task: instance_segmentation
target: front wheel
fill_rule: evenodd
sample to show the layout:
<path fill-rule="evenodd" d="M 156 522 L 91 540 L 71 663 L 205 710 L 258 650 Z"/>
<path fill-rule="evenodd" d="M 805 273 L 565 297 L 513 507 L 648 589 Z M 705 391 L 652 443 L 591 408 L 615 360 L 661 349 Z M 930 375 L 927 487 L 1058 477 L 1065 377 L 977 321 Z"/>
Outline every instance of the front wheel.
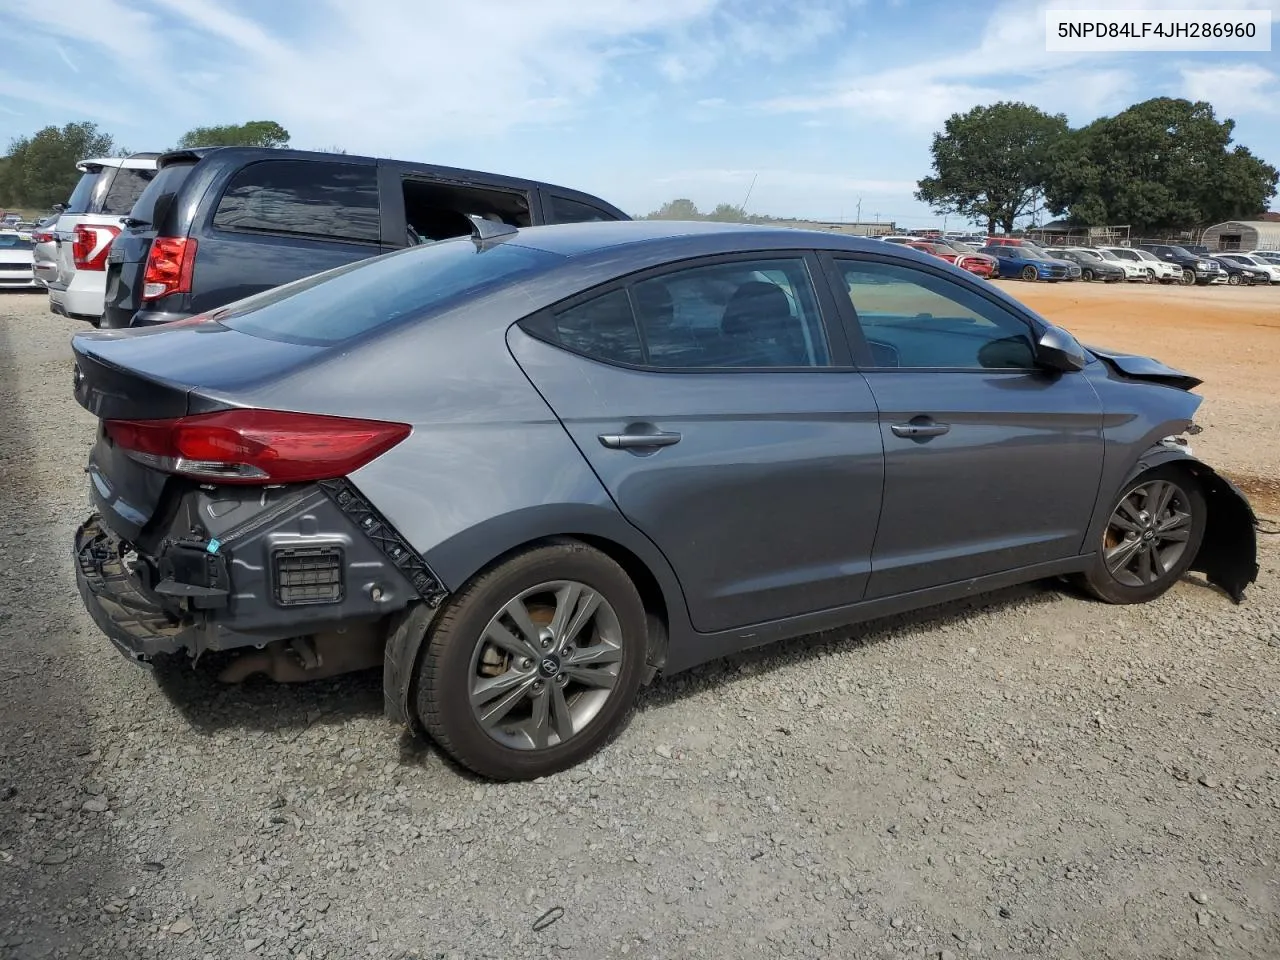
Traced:
<path fill-rule="evenodd" d="M 417 676 L 416 713 L 430 736 L 458 762 L 482 776 L 500 780 L 532 780 L 571 767 L 597 751 L 622 728 L 633 707 L 647 653 L 646 613 L 635 586 L 620 566 L 605 554 L 575 541 L 533 548 L 476 577 L 452 598 L 433 624 Z"/>
<path fill-rule="evenodd" d="M 1094 279 L 1094 272 L 1090 269 L 1086 268 L 1082 270 L 1082 279 L 1086 282 L 1092 282 Z"/>
<path fill-rule="evenodd" d="M 1022 279 L 1026 281 L 1036 281 L 1039 277 L 1039 273 L 1036 267 L 1028 265 L 1022 269 L 1021 274 Z"/>
<path fill-rule="evenodd" d="M 1196 277 L 1194 273 L 1186 270 L 1184 270 L 1181 276 L 1181 283 L 1185 286 L 1195 285 L 1196 281 Z"/>
<path fill-rule="evenodd" d="M 1207 511 L 1205 499 L 1197 481 L 1185 471 L 1174 467 L 1164 467 L 1148 472 L 1131 483 L 1116 501 L 1103 532 L 1093 566 L 1081 576 L 1082 585 L 1097 598 L 1112 603 L 1123 604 L 1149 601 L 1163 594 L 1189 569 L 1203 540 Z"/>
<path fill-rule="evenodd" d="M 1242 281 L 1241 280 L 1241 275 L 1237 273 L 1238 274 L 1231 274 L 1228 276 L 1227 283 L 1230 285 L 1240 285 Z"/>
<path fill-rule="evenodd" d="M 1156 275 L 1153 269 L 1147 269 L 1145 272 L 1144 282 L 1149 284 L 1156 282 Z"/>

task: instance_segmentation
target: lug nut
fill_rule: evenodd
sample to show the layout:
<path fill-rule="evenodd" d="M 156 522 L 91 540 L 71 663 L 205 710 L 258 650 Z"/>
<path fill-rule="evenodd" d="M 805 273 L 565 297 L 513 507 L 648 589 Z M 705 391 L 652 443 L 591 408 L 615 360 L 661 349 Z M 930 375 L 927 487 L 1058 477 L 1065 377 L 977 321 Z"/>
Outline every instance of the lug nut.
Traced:
<path fill-rule="evenodd" d="M 537 693 L 541 692 L 544 687 L 543 681 L 539 680 L 532 683 L 532 688 L 533 692 Z"/>
<path fill-rule="evenodd" d="M 526 670 L 531 668 L 533 664 L 532 660 L 528 658 L 523 658 L 520 663 L 521 668 Z"/>
<path fill-rule="evenodd" d="M 566 683 L 568 678 L 567 673 L 561 673 L 557 675 L 557 682 L 563 685 Z"/>

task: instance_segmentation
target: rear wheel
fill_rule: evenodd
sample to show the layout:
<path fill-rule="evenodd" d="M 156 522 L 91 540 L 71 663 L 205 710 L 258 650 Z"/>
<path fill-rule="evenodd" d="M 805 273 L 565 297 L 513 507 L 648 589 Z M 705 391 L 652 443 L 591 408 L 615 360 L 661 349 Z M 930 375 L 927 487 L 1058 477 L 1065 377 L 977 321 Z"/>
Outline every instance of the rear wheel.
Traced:
<path fill-rule="evenodd" d="M 1133 603 L 1151 600 L 1166 592 L 1190 567 L 1203 539 L 1207 511 L 1204 496 L 1197 482 L 1183 469 L 1164 467 L 1148 472 L 1130 484 L 1116 501 L 1103 533 L 1094 564 L 1082 577 L 1082 585 L 1095 596 L 1110 603 Z"/>
<path fill-rule="evenodd" d="M 594 753 L 622 728 L 633 707 L 646 655 L 647 631 L 645 611 L 635 587 L 624 571 L 609 557 L 578 542 L 533 548 L 478 576 L 455 596 L 433 625 L 419 669 L 416 708 L 425 729 L 444 750 L 475 773 L 498 780 L 530 780 L 568 768 Z"/>
<path fill-rule="evenodd" d="M 1022 279 L 1028 281 L 1035 281 L 1039 278 L 1039 273 L 1036 267 L 1029 265 L 1022 269 L 1021 274 Z"/>

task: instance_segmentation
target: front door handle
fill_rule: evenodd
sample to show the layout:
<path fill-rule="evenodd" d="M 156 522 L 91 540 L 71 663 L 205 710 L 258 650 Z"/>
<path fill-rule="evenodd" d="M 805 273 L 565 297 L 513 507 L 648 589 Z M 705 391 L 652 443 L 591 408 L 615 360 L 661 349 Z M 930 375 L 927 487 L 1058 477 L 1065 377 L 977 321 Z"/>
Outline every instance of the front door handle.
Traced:
<path fill-rule="evenodd" d="M 944 435 L 951 429 L 949 424 L 935 422 L 925 418 L 917 418 L 912 421 L 904 424 L 895 424 L 890 427 L 892 431 L 897 437 L 916 439 L 927 438 Z"/>
<path fill-rule="evenodd" d="M 607 448 L 614 449 L 627 449 L 661 447 L 671 446 L 677 443 L 683 438 L 679 432 L 655 432 L 647 433 L 602 434 L 598 438 L 601 444 Z"/>

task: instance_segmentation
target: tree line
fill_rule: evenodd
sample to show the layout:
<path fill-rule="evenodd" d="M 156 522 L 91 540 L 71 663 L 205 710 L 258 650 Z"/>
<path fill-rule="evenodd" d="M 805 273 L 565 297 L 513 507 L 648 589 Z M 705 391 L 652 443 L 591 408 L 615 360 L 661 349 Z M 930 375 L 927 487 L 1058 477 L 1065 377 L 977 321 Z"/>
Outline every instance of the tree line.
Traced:
<path fill-rule="evenodd" d="M 75 122 L 60 127 L 48 126 L 28 136 L 18 137 L 10 143 L 7 155 L 0 157 L 0 207 L 18 207 L 44 210 L 67 199 L 81 176 L 75 165 L 82 160 L 95 157 L 127 156 L 134 151 L 121 145 L 109 134 L 90 122 Z M 259 120 L 238 124 L 196 127 L 182 135 L 175 147 L 250 146 L 280 148 L 290 145 L 290 133 L 276 121 Z M 325 152 L 346 153 L 340 146 L 322 148 Z"/>
<path fill-rule="evenodd" d="M 1232 140 L 1234 120 L 1218 120 L 1210 103 L 1162 97 L 1146 101 L 1073 130 L 1063 114 L 1051 115 L 1025 103 L 1001 102 L 952 115 L 932 140 L 932 174 L 920 179 L 915 196 L 940 214 L 955 214 L 1011 233 L 1017 221 L 1042 208 L 1081 227 L 1128 224 L 1139 234 L 1206 226 L 1221 221 L 1254 217 L 1267 208 L 1280 178 L 1278 170 Z"/>

